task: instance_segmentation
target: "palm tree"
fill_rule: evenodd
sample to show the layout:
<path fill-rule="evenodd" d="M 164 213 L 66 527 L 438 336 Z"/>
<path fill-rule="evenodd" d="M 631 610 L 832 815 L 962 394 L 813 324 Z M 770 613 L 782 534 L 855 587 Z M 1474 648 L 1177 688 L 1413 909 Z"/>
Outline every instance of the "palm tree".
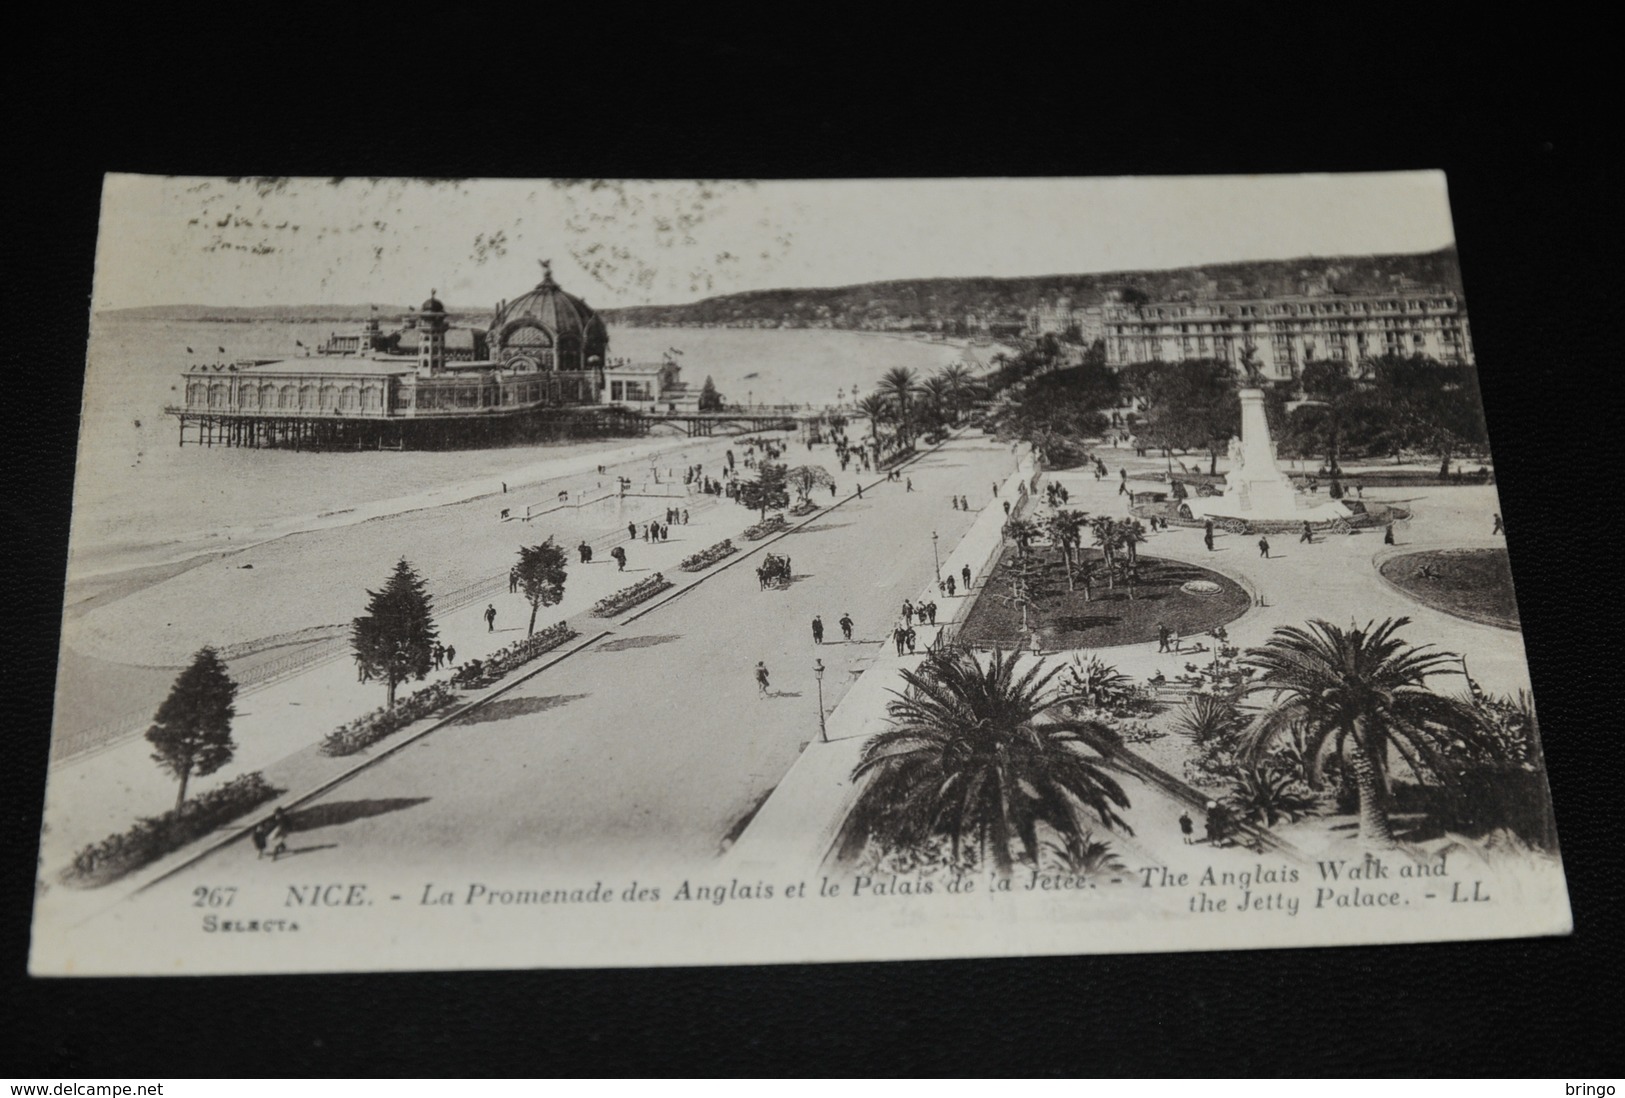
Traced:
<path fill-rule="evenodd" d="M 1087 513 L 1080 510 L 1063 508 L 1053 512 L 1045 522 L 1046 531 L 1052 543 L 1060 549 L 1067 574 L 1069 590 L 1075 590 L 1072 555 L 1079 548 L 1082 528 L 1089 522 Z"/>
<path fill-rule="evenodd" d="M 899 432 L 904 442 L 908 439 L 910 420 L 910 400 L 918 392 L 916 372 L 904 367 L 894 367 L 884 374 L 877 387 L 877 393 L 891 402 L 895 407 Z"/>
<path fill-rule="evenodd" d="M 1238 709 L 1235 699 L 1218 695 L 1197 693 L 1191 695 L 1175 717 L 1174 730 L 1189 737 L 1198 745 L 1218 744 L 1225 745 L 1233 743 L 1245 729 L 1249 719 Z"/>
<path fill-rule="evenodd" d="M 1104 560 L 1109 587 L 1114 587 L 1115 565 L 1115 550 L 1118 544 L 1117 521 L 1107 516 L 1098 516 L 1090 520 L 1089 524 L 1096 544 L 1101 548 Z"/>
<path fill-rule="evenodd" d="M 920 383 L 918 390 L 923 400 L 928 419 L 934 422 L 946 422 L 949 417 L 948 406 L 948 391 L 946 383 L 940 376 L 933 376 Z"/>
<path fill-rule="evenodd" d="M 946 391 L 948 404 L 955 417 L 963 410 L 962 406 L 965 397 L 971 390 L 974 384 L 970 370 L 963 363 L 955 362 L 943 368 L 938 374 Z"/>
<path fill-rule="evenodd" d="M 883 395 L 876 393 L 862 397 L 856 404 L 856 412 L 868 418 L 871 429 L 871 439 L 875 445 L 877 458 L 879 449 L 879 424 L 890 420 L 892 413 L 891 405 Z"/>
<path fill-rule="evenodd" d="M 1130 565 L 1138 564 L 1137 547 L 1147 542 L 1146 529 L 1138 519 L 1129 519 L 1117 522 L 1117 540 L 1120 547 L 1124 549 Z"/>
<path fill-rule="evenodd" d="M 1459 657 L 1452 653 L 1407 646 L 1394 635 L 1411 620 L 1404 617 L 1345 630 L 1317 618 L 1305 627 L 1279 627 L 1263 647 L 1250 650 L 1242 660 L 1261 672 L 1248 692 L 1275 692 L 1275 703 L 1240 739 L 1241 756 L 1259 763 L 1273 741 L 1298 735 L 1312 788 L 1320 783 L 1324 755 L 1337 754 L 1347 765 L 1359 793 L 1359 836 L 1366 845 L 1387 849 L 1395 844 L 1385 802 L 1391 746 L 1420 780 L 1430 774 L 1442 782 L 1453 782 L 1453 773 L 1440 752 L 1455 741 L 1478 742 L 1483 736 L 1469 704 L 1431 691 L 1424 684 L 1430 674 L 1447 673 Z"/>
<path fill-rule="evenodd" d="M 1018 557 L 1025 560 L 1031 541 L 1039 534 L 1039 529 L 1036 524 L 1029 520 L 1018 518 L 1011 518 L 1006 521 L 1002 529 L 1003 536 L 1014 542 L 1018 549 Z"/>
<path fill-rule="evenodd" d="M 1110 736 L 1109 728 L 1093 720 L 1047 719 L 1067 698 L 1050 685 L 1060 667 L 1048 668 L 1039 660 L 1017 677 L 1018 654 L 995 651 L 985 665 L 968 649 L 932 652 L 917 671 L 902 671 L 908 688 L 887 706 L 892 727 L 867 741 L 851 779 L 869 779 L 852 811 L 854 825 L 886 847 L 905 847 L 947 836 L 955 862 L 964 843 L 972 840 L 1002 874 L 1019 861 L 1037 864 L 1041 825 L 1065 843 L 1085 837 L 1079 809 L 1091 810 L 1103 824 L 1133 832 L 1114 809 L 1130 807 L 1122 787 L 1106 771 L 1096 747 Z"/>

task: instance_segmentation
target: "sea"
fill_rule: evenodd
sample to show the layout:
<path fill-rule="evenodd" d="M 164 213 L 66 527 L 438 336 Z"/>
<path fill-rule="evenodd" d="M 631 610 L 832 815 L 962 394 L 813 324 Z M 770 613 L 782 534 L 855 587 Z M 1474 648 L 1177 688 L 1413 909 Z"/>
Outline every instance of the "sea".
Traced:
<path fill-rule="evenodd" d="M 68 581 L 160 566 L 346 520 L 469 498 L 488 492 L 504 474 L 594 443 L 435 452 L 312 453 L 283 450 L 178 446 L 177 424 L 163 409 L 179 400 L 180 377 L 190 364 L 296 356 L 349 327 L 331 322 L 259 321 L 238 323 L 192 322 L 100 315 L 92 318 L 78 451 Z M 609 355 L 638 362 L 655 362 L 668 352 L 681 366 L 683 380 L 698 388 L 708 375 L 728 402 L 825 405 L 850 402 L 895 366 L 928 373 L 957 360 L 978 369 L 998 347 L 975 348 L 899 335 L 820 330 L 611 328 Z"/>

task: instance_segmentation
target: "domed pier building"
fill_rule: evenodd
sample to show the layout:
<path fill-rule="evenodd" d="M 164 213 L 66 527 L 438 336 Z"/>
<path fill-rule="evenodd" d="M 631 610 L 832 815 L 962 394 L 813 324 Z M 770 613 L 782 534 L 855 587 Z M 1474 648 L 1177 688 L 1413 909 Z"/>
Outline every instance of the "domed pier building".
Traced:
<path fill-rule="evenodd" d="M 581 435 L 637 433 L 648 426 L 642 412 L 688 413 L 697 410 L 698 394 L 680 381 L 676 363 L 635 364 L 608 359 L 609 337 L 603 320 L 585 301 L 560 289 L 545 261 L 542 281 L 520 297 L 498 303 L 486 328 L 456 326 L 432 291 L 420 308 L 407 314 L 399 327 L 386 333 L 375 316 L 352 334 L 337 334 L 300 357 L 194 366 L 181 376 L 183 403 L 166 410 L 180 420 L 180 444 L 360 448 L 416 448 L 489 445 Z"/>

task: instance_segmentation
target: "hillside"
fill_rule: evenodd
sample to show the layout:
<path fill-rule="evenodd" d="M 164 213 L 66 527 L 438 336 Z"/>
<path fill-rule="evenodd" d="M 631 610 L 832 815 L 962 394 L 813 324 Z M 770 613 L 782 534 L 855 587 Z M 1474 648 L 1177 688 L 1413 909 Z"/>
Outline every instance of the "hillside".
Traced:
<path fill-rule="evenodd" d="M 1198 297 L 1276 296 L 1298 292 L 1302 282 L 1327 278 L 1334 287 L 1345 292 L 1387 289 L 1397 277 L 1462 290 L 1457 255 L 1453 246 L 1430 253 L 1242 262 L 1162 270 L 1054 275 L 1017 278 L 949 278 L 904 280 L 835 288 L 766 290 L 719 296 L 684 305 L 633 307 L 605 310 L 606 320 L 630 326 L 813 326 L 843 328 L 891 327 L 908 318 L 932 327 L 937 319 L 963 321 L 968 312 L 984 315 L 1020 313 L 1060 297 L 1069 297 L 1074 309 L 1098 304 L 1110 290 L 1130 289 L 1157 301 L 1185 293 Z"/>
<path fill-rule="evenodd" d="M 724 295 L 685 304 L 612 308 L 601 311 L 608 322 L 633 327 L 683 326 L 818 327 L 861 329 L 957 325 L 973 312 L 983 317 L 1018 314 L 1066 296 L 1074 309 L 1096 305 L 1112 290 L 1127 290 L 1160 301 L 1186 293 L 1198 298 L 1272 296 L 1296 293 L 1305 281 L 1324 281 L 1344 292 L 1387 289 L 1399 278 L 1462 291 L 1456 250 L 1453 246 L 1429 253 L 1328 258 L 1317 257 L 1218 264 L 1173 269 L 1003 278 L 943 278 L 900 280 L 843 287 L 763 290 Z M 391 325 L 406 311 L 401 306 L 344 304 L 241 307 L 194 305 L 157 306 L 109 310 L 107 315 L 133 319 L 205 322 L 247 322 L 261 320 L 352 322 L 374 315 Z M 454 323 L 483 324 L 489 320 L 489 309 L 448 309 Z"/>

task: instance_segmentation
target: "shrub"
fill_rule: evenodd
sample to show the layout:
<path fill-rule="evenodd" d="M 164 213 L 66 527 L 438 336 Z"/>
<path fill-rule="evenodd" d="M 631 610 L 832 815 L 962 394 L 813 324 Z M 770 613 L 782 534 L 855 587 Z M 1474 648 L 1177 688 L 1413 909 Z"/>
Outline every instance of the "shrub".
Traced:
<path fill-rule="evenodd" d="M 1272 827 L 1280 821 L 1293 821 L 1300 816 L 1312 814 L 1319 810 L 1321 802 L 1305 785 L 1279 770 L 1265 766 L 1243 768 L 1233 781 L 1225 802 L 1237 819 L 1254 822 L 1265 827 Z"/>
<path fill-rule="evenodd" d="M 130 828 L 80 850 L 60 876 L 64 883 L 81 887 L 99 887 L 118 879 L 214 831 L 261 804 L 279 797 L 283 792 L 269 785 L 259 771 L 240 776 L 160 815 L 140 819 Z"/>
<path fill-rule="evenodd" d="M 679 565 L 680 569 L 686 572 L 697 572 L 738 551 L 729 538 L 721 542 L 686 558 Z"/>
<path fill-rule="evenodd" d="M 818 504 L 809 499 L 803 499 L 790 508 L 789 514 L 797 516 L 803 516 L 817 511 L 819 508 Z"/>
<path fill-rule="evenodd" d="M 336 728 L 323 739 L 319 750 L 326 756 L 344 756 L 353 754 L 443 707 L 455 699 L 456 695 L 450 683 L 438 681 L 402 699 L 393 707 L 382 707 Z"/>
<path fill-rule="evenodd" d="M 498 650 L 484 660 L 472 660 L 458 667 L 451 680 L 454 685 L 477 688 L 496 681 L 516 669 L 579 635 L 563 621 Z"/>
<path fill-rule="evenodd" d="M 753 541 L 760 540 L 787 527 L 787 521 L 783 514 L 775 514 L 767 519 L 749 527 L 742 533 L 745 538 Z"/>
<path fill-rule="evenodd" d="M 673 585 L 669 581 L 665 581 L 661 573 L 656 572 L 635 584 L 609 595 L 595 603 L 591 611 L 592 615 L 598 617 L 607 617 L 646 600 Z"/>

